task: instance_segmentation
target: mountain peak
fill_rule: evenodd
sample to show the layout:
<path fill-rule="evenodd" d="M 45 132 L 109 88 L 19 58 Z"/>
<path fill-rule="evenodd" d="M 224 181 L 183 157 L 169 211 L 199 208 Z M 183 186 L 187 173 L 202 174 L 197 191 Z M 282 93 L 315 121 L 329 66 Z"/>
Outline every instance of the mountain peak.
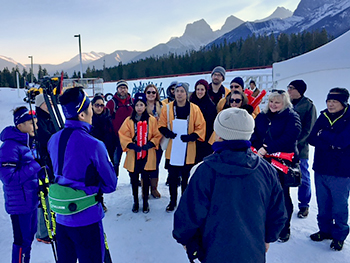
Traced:
<path fill-rule="evenodd" d="M 259 20 L 255 20 L 254 22 L 262 22 L 277 18 L 280 19 L 284 19 L 292 16 L 293 14 L 293 12 L 283 7 L 280 7 L 278 6 L 273 13 L 269 16 L 263 19 Z"/>
<path fill-rule="evenodd" d="M 186 28 L 184 33 L 183 36 L 188 36 L 202 38 L 200 37 L 206 36 L 213 33 L 213 31 L 209 25 L 204 19 L 200 19 L 200 20 L 194 22 L 186 25 Z"/>
<path fill-rule="evenodd" d="M 223 25 L 220 30 L 220 34 L 224 34 L 234 29 L 243 23 L 244 23 L 244 21 L 232 15 L 226 18 L 224 25 Z"/>

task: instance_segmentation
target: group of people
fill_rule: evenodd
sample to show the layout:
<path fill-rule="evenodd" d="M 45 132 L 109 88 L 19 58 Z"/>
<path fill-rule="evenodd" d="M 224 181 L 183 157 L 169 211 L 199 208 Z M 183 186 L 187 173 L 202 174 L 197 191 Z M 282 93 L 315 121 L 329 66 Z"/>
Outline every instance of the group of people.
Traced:
<path fill-rule="evenodd" d="M 6 210 L 11 216 L 14 235 L 12 262 L 29 262 L 31 245 L 36 232 L 38 241 L 51 243 L 42 209 L 38 209 L 38 180 L 47 176 L 51 184 L 58 186 L 49 190 L 63 200 L 65 188 L 83 190 L 85 203 L 67 207 L 67 214 L 57 212 L 57 253 L 59 262 L 103 262 L 105 255 L 105 246 L 102 219 L 107 209 L 103 200 L 103 194 L 113 192 L 116 188 L 122 152 L 126 152 L 124 167 L 129 173 L 133 197 L 132 212 L 139 213 L 139 185 L 142 190 L 142 213 L 150 212 L 149 195 L 158 198 L 159 166 L 164 151 L 170 200 L 166 208 L 167 213 L 175 210 L 173 236 L 177 241 L 185 246 L 190 259 L 198 258 L 203 262 L 264 262 L 268 244 L 277 240 L 287 242 L 290 237 L 290 225 L 293 209 L 289 186 L 285 181 L 285 173 L 271 166 L 271 155 L 279 152 L 290 153 L 294 155 L 288 166 L 300 166 L 302 181 L 298 191 L 299 209 L 297 216 L 302 219 L 308 217 L 311 194 L 310 175 L 308 170 L 309 144 L 315 146 L 314 165 L 319 231 L 309 237 L 314 241 L 332 239 L 331 248 L 340 251 L 349 232 L 348 220 L 348 201 L 350 186 L 350 175 L 345 164 L 350 152 L 348 135 L 350 131 L 348 107 L 349 91 L 343 88 L 332 88 L 327 97 L 327 107 L 318 118 L 315 106 L 311 100 L 303 95 L 308 87 L 303 80 L 294 80 L 288 85 L 287 90 L 271 90 L 266 107 L 263 109 L 251 102 L 261 93 L 252 79 L 246 91 L 244 80 L 240 77 L 233 78 L 229 89 L 223 86 L 226 74 L 225 68 L 219 66 L 212 69 L 210 85 L 204 78 L 196 81 L 193 94 L 189 94 L 189 83 L 173 81 L 166 90 L 167 98 L 161 102 L 157 87 L 151 84 L 132 98 L 128 91 L 128 83 L 123 80 L 117 82 L 115 95 L 106 104 L 102 95 L 96 95 L 91 101 L 80 87 L 69 89 L 59 97 L 66 120 L 64 129 L 56 133 L 43 94 L 36 97 L 36 114 L 25 107 L 20 107 L 14 110 L 14 126 L 6 127 L 1 134 L 2 145 L 0 149 L 0 175 L 4 188 Z M 182 196 L 178 204 L 178 186 L 181 186 Z"/>

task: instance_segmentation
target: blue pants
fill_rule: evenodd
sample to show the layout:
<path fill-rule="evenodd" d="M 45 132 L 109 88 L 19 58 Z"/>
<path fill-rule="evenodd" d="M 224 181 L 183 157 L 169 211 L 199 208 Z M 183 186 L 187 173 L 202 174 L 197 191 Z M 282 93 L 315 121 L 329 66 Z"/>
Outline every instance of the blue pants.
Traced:
<path fill-rule="evenodd" d="M 78 258 L 80 263 L 103 263 L 104 259 L 105 250 L 104 241 L 104 235 L 102 221 L 98 222 L 90 225 L 78 227 L 70 227 L 59 224 L 57 224 L 57 232 L 56 236 L 57 238 L 57 254 L 59 263 L 76 263 Z"/>
<path fill-rule="evenodd" d="M 14 239 L 12 251 L 12 263 L 29 263 L 30 261 L 31 244 L 32 244 L 35 234 L 37 230 L 37 208 L 31 212 L 26 214 L 10 215 L 13 229 L 13 233 Z"/>
<path fill-rule="evenodd" d="M 340 177 L 325 175 L 320 174 L 315 172 L 315 179 L 316 193 L 318 208 L 318 214 L 317 218 L 320 231 L 332 235 L 333 239 L 344 241 L 349 234 L 348 215 L 348 202 L 350 187 L 350 178 L 346 177 Z"/>
<path fill-rule="evenodd" d="M 308 159 L 300 159 L 300 165 L 302 176 L 302 180 L 301 184 L 298 189 L 298 192 L 299 208 L 305 207 L 309 207 L 309 203 L 311 199 L 311 191 L 310 174 L 308 170 L 309 166 L 308 163 Z"/>

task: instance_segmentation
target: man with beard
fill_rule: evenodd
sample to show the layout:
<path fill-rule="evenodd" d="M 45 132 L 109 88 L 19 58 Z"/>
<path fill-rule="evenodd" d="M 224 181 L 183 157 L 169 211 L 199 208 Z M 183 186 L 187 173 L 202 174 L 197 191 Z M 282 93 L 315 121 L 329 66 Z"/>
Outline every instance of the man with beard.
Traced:
<path fill-rule="evenodd" d="M 114 161 L 113 159 L 114 167 L 118 177 L 119 171 L 119 166 L 122 154 L 122 150 L 119 139 L 118 132 L 122 124 L 126 118 L 130 116 L 133 110 L 132 106 L 132 102 L 130 94 L 128 92 L 128 84 L 125 80 L 121 80 L 117 82 L 116 87 L 117 91 L 111 100 L 109 100 L 106 106 L 110 113 L 112 118 L 112 122 L 113 128 L 116 138 L 116 149 L 114 153 Z"/>
<path fill-rule="evenodd" d="M 226 88 L 221 83 L 225 80 L 225 76 L 226 72 L 224 68 L 220 66 L 216 66 L 213 70 L 211 74 L 212 79 L 212 83 L 210 83 L 208 93 L 209 96 L 216 106 L 220 100 L 221 99 L 225 97 L 229 92 L 230 94 L 230 90 Z"/>

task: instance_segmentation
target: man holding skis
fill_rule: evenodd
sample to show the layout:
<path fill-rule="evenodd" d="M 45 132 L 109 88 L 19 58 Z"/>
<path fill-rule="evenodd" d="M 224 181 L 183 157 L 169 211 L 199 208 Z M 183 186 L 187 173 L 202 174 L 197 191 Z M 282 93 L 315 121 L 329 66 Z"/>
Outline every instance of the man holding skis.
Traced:
<path fill-rule="evenodd" d="M 80 86 L 67 90 L 59 97 L 66 120 L 64 129 L 54 134 L 48 144 L 48 150 L 52 161 L 56 183 L 51 185 L 49 194 L 51 209 L 57 212 L 57 253 L 59 262 L 69 263 L 79 261 L 80 263 L 95 262 L 103 262 L 105 249 L 102 219 L 104 215 L 103 209 L 98 197 L 102 193 L 110 193 L 116 190 L 117 179 L 104 144 L 89 134 L 91 127 L 93 113 L 90 101 Z M 80 199 L 67 204 L 65 193 L 69 193 L 71 199 Z M 83 193 L 83 197 L 75 198 L 74 193 Z M 62 202 L 62 206 L 55 206 L 55 202 Z M 55 195 L 55 200 L 50 198 Z M 61 213 L 58 209 L 64 209 Z"/>

